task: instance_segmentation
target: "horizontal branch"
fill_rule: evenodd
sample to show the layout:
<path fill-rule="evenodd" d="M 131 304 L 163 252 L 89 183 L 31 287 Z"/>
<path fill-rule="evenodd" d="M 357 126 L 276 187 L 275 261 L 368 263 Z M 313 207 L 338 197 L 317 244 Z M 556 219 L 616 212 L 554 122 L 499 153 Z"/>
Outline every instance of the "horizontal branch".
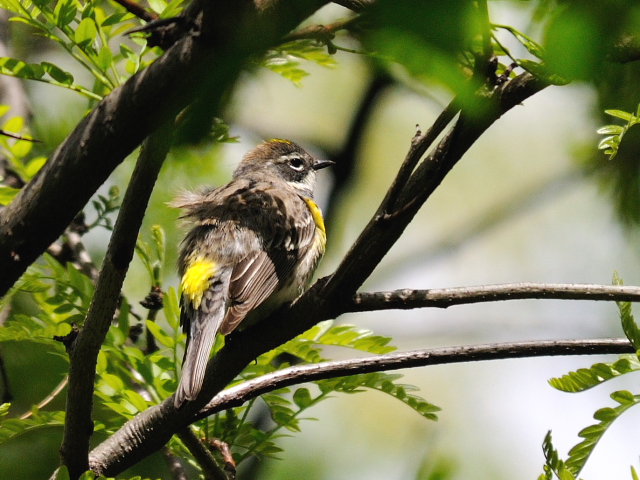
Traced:
<path fill-rule="evenodd" d="M 561 356 L 634 353 L 635 349 L 626 338 L 543 341 L 522 342 L 451 347 L 400 352 L 361 358 L 294 366 L 253 379 L 223 391 L 216 395 L 197 416 L 203 418 L 229 408 L 242 405 L 247 401 L 268 392 L 293 385 L 330 378 L 374 372 L 427 366 L 492 360 L 550 356 Z"/>
<path fill-rule="evenodd" d="M 609 301 L 640 302 L 640 287 L 633 286 L 566 284 L 515 283 L 505 284 L 421 290 L 404 289 L 392 291 L 356 294 L 351 302 L 342 313 L 347 313 L 393 309 L 410 309 L 430 307 L 445 308 L 455 305 L 500 301 L 526 299 L 551 299 L 574 300 Z"/>

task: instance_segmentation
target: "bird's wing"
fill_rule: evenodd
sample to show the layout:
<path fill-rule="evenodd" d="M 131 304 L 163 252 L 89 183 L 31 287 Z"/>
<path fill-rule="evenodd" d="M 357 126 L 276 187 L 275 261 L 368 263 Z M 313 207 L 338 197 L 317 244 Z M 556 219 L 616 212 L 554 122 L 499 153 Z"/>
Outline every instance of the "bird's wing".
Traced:
<path fill-rule="evenodd" d="M 219 332 L 225 335 L 232 332 L 251 310 L 257 307 L 279 288 L 287 287 L 287 283 L 295 269 L 298 260 L 313 244 L 315 237 L 315 223 L 309 208 L 297 194 L 282 192 L 269 192 L 274 198 L 269 202 L 262 204 L 272 206 L 270 211 L 260 211 L 260 220 L 270 219 L 270 225 L 264 225 L 262 232 L 267 234 L 263 237 L 264 248 L 253 252 L 235 265 L 231 274 L 229 289 L 229 305 Z M 254 232 L 246 232 L 252 236 Z M 287 194 L 289 198 L 282 198 Z"/>

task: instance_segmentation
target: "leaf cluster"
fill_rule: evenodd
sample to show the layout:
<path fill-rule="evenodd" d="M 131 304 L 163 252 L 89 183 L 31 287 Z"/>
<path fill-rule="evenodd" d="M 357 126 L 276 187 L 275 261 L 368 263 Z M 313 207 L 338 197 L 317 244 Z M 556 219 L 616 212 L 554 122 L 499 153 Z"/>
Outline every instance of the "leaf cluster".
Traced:
<path fill-rule="evenodd" d="M 83 2 L 79 0 L 61 0 L 52 5 L 49 0 L 0 0 L 0 7 L 14 14 L 9 20 L 29 25 L 36 35 L 49 39 L 68 53 L 80 66 L 91 74 L 95 83 L 90 87 L 78 84 L 71 73 L 50 62 L 30 63 L 8 57 L 0 58 L 0 73 L 20 78 L 43 82 L 72 90 L 92 100 L 100 100 L 108 93 L 156 58 L 159 52 L 147 47 L 145 39 L 133 39 L 136 51 L 126 43 L 120 43 L 118 52 L 113 52 L 111 46 L 112 40 L 138 24 L 133 15 L 121 9 L 115 9 L 105 2 Z M 172 2 L 171 11 L 175 12 L 180 2 Z"/>
<path fill-rule="evenodd" d="M 607 125 L 597 130 L 597 134 L 608 135 L 598 143 L 598 149 L 605 150 L 604 153 L 609 156 L 609 160 L 615 158 L 618 153 L 623 137 L 631 127 L 640 122 L 640 104 L 638 110 L 635 114 L 619 110 L 605 110 L 605 113 L 616 118 L 621 119 L 627 123 L 623 125 Z"/>
<path fill-rule="evenodd" d="M 578 435 L 583 440 L 570 449 L 567 460 L 560 459 L 557 451 L 553 446 L 550 431 L 543 441 L 543 450 L 545 457 L 544 473 L 540 475 L 539 480 L 552 480 L 554 475 L 561 480 L 574 480 L 578 477 L 596 446 L 610 426 L 625 412 L 640 402 L 640 395 L 634 394 L 628 391 L 615 391 L 609 396 L 618 404 L 614 407 L 605 407 L 598 410 L 594 413 L 594 419 L 598 422 L 581 430 Z M 551 386 L 561 391 L 572 393 L 588 390 L 614 378 L 640 370 L 640 329 L 634 320 L 629 302 L 618 302 L 621 324 L 627 337 L 639 352 L 633 355 L 622 355 L 614 363 L 597 363 L 588 368 L 583 368 L 559 377 L 548 380 Z M 613 283 L 619 286 L 623 283 L 618 274 L 614 273 Z"/>

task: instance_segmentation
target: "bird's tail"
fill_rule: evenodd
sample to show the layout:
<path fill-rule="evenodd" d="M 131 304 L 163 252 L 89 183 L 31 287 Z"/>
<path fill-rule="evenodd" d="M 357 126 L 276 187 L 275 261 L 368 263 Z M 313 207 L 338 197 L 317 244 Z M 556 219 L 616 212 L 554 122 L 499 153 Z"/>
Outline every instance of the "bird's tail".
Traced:
<path fill-rule="evenodd" d="M 211 350 L 220 325 L 224 316 L 224 302 L 216 302 L 218 308 L 205 313 L 204 309 L 192 310 L 193 314 L 190 319 L 190 333 L 184 359 L 181 378 L 174 399 L 174 404 L 177 410 L 187 401 L 193 400 L 197 397 L 201 390 Z"/>

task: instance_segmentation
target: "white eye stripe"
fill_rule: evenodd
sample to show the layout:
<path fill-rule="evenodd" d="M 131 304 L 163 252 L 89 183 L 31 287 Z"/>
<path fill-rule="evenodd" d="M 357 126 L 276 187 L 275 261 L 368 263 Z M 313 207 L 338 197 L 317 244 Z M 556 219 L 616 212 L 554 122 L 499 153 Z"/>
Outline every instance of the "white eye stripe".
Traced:
<path fill-rule="evenodd" d="M 281 157 L 289 166 L 291 168 L 296 171 L 300 171 L 304 170 L 304 161 L 299 154 L 295 153 Z"/>

